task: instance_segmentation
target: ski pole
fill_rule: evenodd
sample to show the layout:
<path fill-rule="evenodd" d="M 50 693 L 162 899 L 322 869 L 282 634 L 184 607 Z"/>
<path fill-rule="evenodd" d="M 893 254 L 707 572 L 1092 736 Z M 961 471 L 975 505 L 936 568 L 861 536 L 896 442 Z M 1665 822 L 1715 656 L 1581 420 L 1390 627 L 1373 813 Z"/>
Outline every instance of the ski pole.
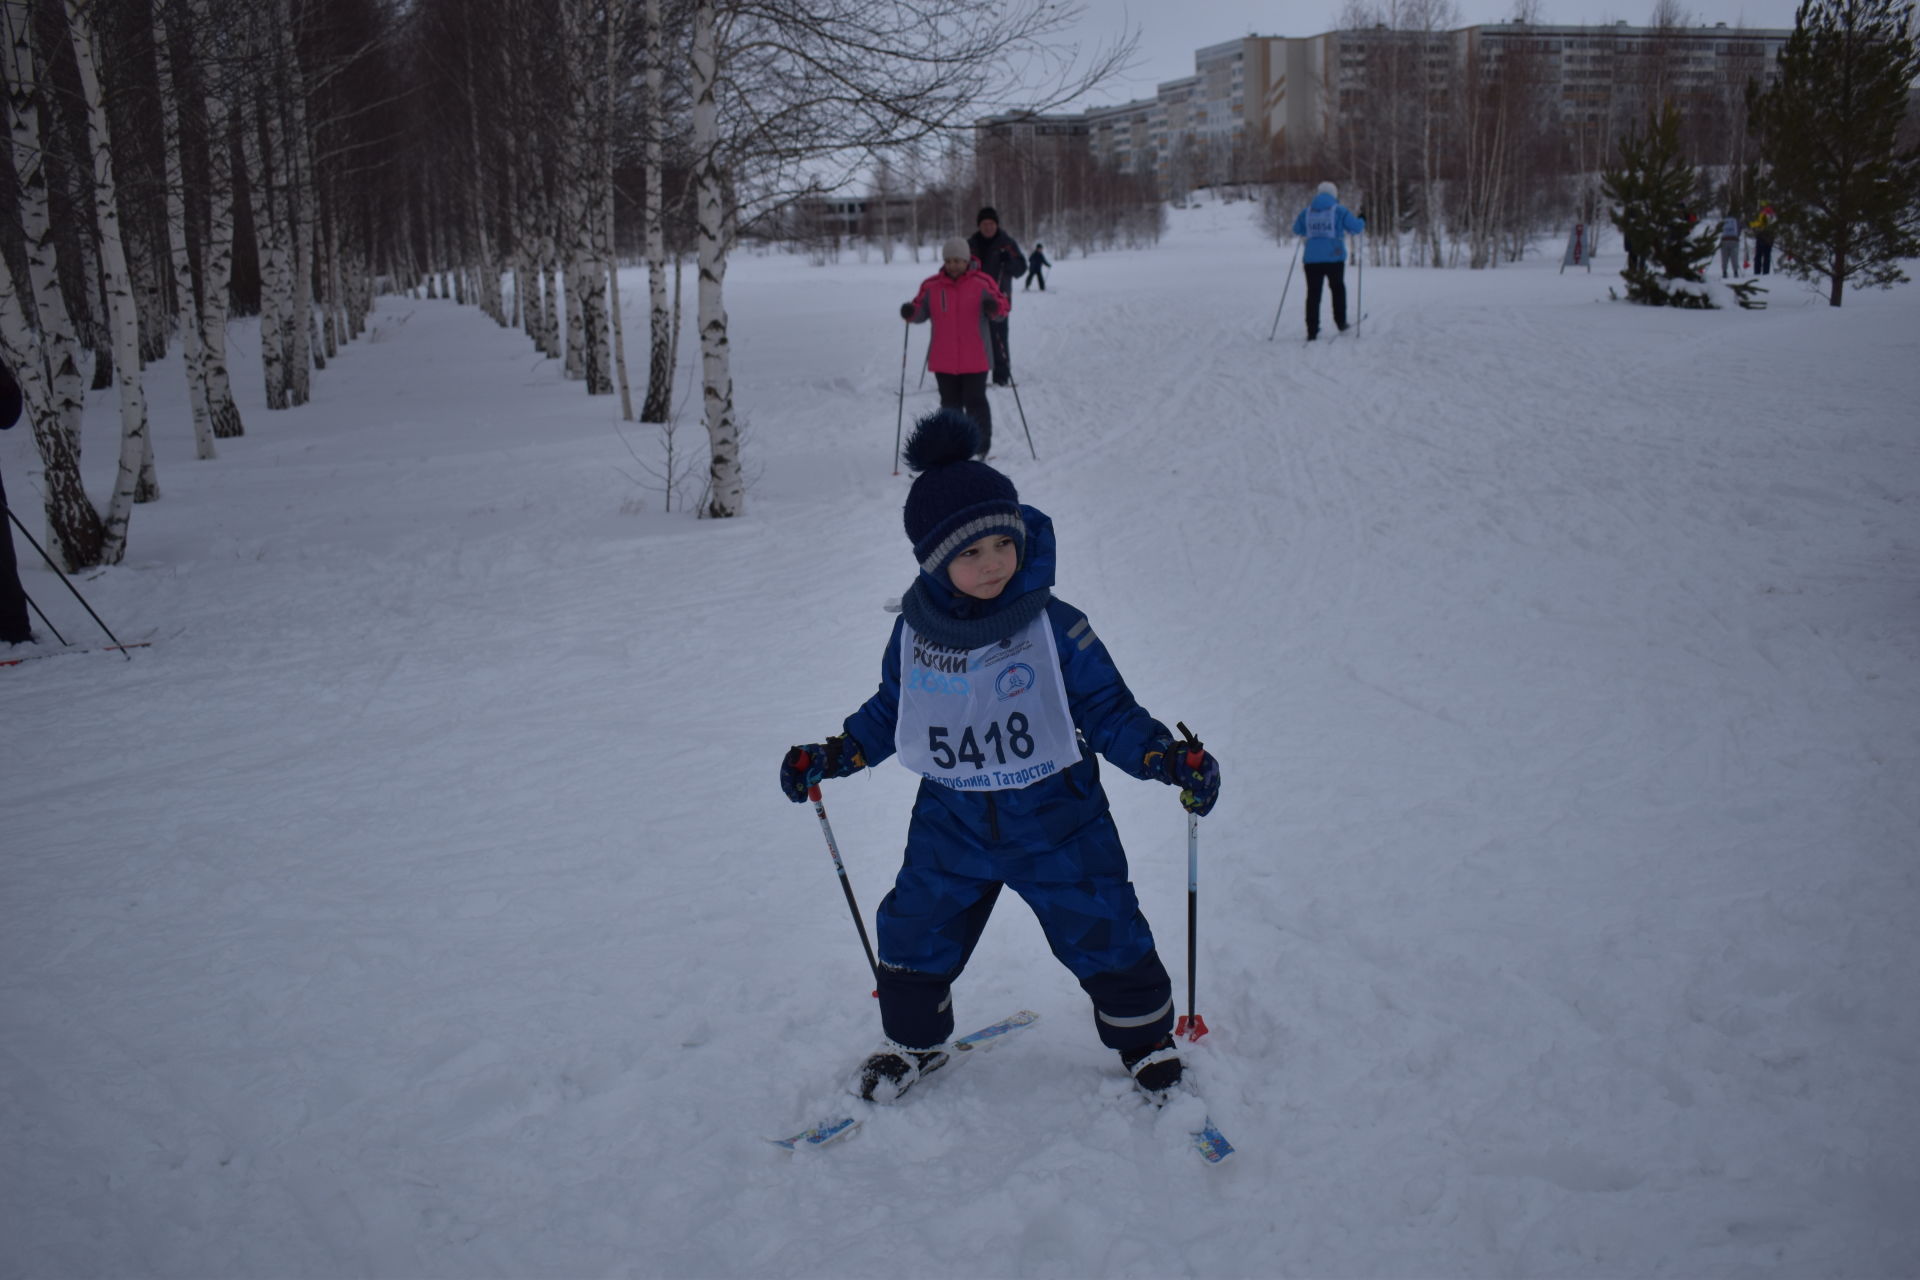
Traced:
<path fill-rule="evenodd" d="M 1037 461 L 1037 452 L 1034 447 L 1018 392 L 1017 381 L 1009 375 L 1009 385 L 1013 392 L 1017 409 L 1022 421 L 1023 428 L 1033 460 Z"/>
<path fill-rule="evenodd" d="M 1198 819 L 1198 815 L 1188 812 L 1188 943 L 1187 947 L 1188 983 L 1188 1013 L 1177 1020 L 1175 1034 L 1195 1042 L 1209 1032 L 1202 1016 L 1196 1010 Z M 1182 722 L 1177 722 L 1186 750 L 1186 764 L 1197 769 L 1204 758 L 1202 744 Z"/>
<path fill-rule="evenodd" d="M 820 788 L 817 783 L 809 787 L 808 794 L 820 823 L 823 834 L 876 983 L 875 994 L 877 998 L 878 966 L 860 910 L 857 903 L 825 810 Z M 798 768 L 805 771 L 811 759 L 804 751 L 796 762 Z"/>
<path fill-rule="evenodd" d="M 923 356 L 922 368 L 918 383 L 917 390 L 924 390 L 925 378 L 930 366 L 932 336 L 930 331 L 929 340 L 929 345 Z"/>
<path fill-rule="evenodd" d="M 911 330 L 909 326 L 903 326 L 903 345 L 899 392 L 897 402 L 896 441 L 894 456 L 893 475 L 899 476 L 899 462 L 904 411 L 904 390 Z"/>
<path fill-rule="evenodd" d="M 62 646 L 71 647 L 37 603 L 22 589 L 22 596 L 47 628 L 59 642 Z"/>
<path fill-rule="evenodd" d="M 1356 308 L 1358 313 L 1354 325 L 1356 342 L 1361 336 L 1361 326 L 1365 316 L 1364 295 L 1364 253 L 1360 246 L 1360 238 L 1356 235 L 1354 240 L 1357 269 Z"/>
<path fill-rule="evenodd" d="M 1269 341 L 1274 340 L 1283 313 L 1285 300 L 1300 252 L 1301 242 L 1297 237 L 1295 252 L 1290 263 L 1279 304 L 1276 309 L 1276 315 L 1269 337 Z"/>
<path fill-rule="evenodd" d="M 127 660 L 131 661 L 131 655 L 79 592 L 68 577 L 9 507 L 8 515 L 15 525 L 61 580 L 112 641 L 115 647 L 120 648 Z"/>

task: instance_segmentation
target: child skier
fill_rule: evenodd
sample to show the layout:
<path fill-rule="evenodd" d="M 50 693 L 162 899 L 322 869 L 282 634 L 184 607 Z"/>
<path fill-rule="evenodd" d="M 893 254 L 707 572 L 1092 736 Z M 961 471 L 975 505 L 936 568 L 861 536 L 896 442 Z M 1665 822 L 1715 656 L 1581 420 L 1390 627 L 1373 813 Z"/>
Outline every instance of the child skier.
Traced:
<path fill-rule="evenodd" d="M 986 390 L 989 365 L 989 323 L 1005 320 L 1011 305 L 1010 298 L 975 261 L 966 241 L 954 236 L 944 243 L 942 269 L 922 282 L 913 300 L 900 306 L 900 316 L 909 324 L 931 321 L 933 331 L 927 358 L 928 368 L 935 374 L 941 407 L 965 410 L 980 428 L 979 457 L 984 460 L 992 443 L 992 418 Z"/>
<path fill-rule="evenodd" d="M 1187 809 L 1204 816 L 1217 799 L 1221 774 L 1210 753 L 1193 763 L 1171 733 L 1136 703 L 1084 614 L 1054 597 L 1055 538 L 1049 517 L 1020 501 L 1010 479 L 974 458 L 977 427 L 963 413 L 942 409 L 919 422 L 902 455 L 916 477 L 905 504 L 904 523 L 920 568 L 884 652 L 879 688 L 832 739 L 789 749 L 780 768 L 781 791 L 797 803 L 822 779 L 846 776 L 894 755 L 923 778 L 912 812 L 903 866 L 877 913 L 878 987 L 884 1042 L 861 1066 L 854 1088 L 861 1097 L 890 1102 L 948 1059 L 942 1047 L 954 1033 L 950 987 L 964 968 L 1003 886 L 1010 886 L 1035 910 L 1052 950 L 1092 998 L 1096 1029 L 1145 1093 L 1158 1100 L 1181 1079 L 1171 985 L 1129 879 L 1126 858 L 1101 785 L 1095 751 L 1132 776 L 1175 784 Z"/>

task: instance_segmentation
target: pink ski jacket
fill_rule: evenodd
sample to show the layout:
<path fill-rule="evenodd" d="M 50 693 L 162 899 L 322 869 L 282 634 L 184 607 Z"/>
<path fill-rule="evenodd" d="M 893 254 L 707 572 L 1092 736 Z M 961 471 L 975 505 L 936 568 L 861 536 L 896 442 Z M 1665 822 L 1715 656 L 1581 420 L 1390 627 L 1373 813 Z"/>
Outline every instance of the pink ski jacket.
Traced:
<path fill-rule="evenodd" d="M 941 270 L 923 282 L 912 302 L 912 324 L 932 320 L 933 330 L 927 368 L 936 373 L 963 374 L 986 372 L 990 368 L 986 332 L 987 319 L 1005 319 L 1012 309 L 1010 300 L 976 262 L 957 281 Z"/>

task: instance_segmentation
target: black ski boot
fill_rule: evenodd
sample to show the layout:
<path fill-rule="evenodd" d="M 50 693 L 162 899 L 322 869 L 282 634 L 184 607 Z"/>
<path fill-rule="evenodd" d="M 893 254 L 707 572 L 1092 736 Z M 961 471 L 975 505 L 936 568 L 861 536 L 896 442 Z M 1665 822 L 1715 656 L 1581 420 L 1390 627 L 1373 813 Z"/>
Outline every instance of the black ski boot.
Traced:
<path fill-rule="evenodd" d="M 948 1063 L 948 1054 L 940 1049 L 918 1050 L 888 1042 L 881 1049 L 870 1056 L 861 1066 L 854 1090 L 856 1096 L 875 1102 L 892 1102 L 904 1095 L 919 1080 Z"/>
<path fill-rule="evenodd" d="M 1183 1073 L 1182 1060 L 1172 1037 L 1168 1035 L 1153 1045 L 1119 1051 L 1121 1059 L 1139 1089 L 1158 1105 L 1165 1102 L 1169 1091 L 1180 1083 Z"/>

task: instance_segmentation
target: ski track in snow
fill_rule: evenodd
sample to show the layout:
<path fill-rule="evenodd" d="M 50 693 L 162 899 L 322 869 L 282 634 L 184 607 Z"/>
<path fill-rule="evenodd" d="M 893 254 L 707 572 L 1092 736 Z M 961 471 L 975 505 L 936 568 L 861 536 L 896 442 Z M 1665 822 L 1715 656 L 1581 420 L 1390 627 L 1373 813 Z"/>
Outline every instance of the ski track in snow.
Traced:
<path fill-rule="evenodd" d="M 1060 596 L 1086 611 L 1149 711 L 1194 726 L 1223 761 L 1223 801 L 1202 827 L 1199 1004 L 1213 1030 L 1188 1059 L 1237 1155 L 1208 1168 L 1185 1145 L 1195 1107 L 1144 1108 L 1022 903 L 1005 899 L 955 996 L 962 1024 L 1032 1007 L 1044 1020 L 829 1150 L 787 1156 L 759 1140 L 847 1108 L 839 1082 L 878 1035 L 869 977 L 812 812 L 775 795 L 779 752 L 829 733 L 873 689 L 893 598 L 912 575 L 889 458 L 902 377 L 897 305 L 936 264 L 738 255 L 728 276 L 749 514 L 720 524 L 661 510 L 657 435 L 569 385 L 518 336 L 449 303 L 389 297 L 299 411 L 267 415 L 244 326 L 232 350 L 249 435 L 193 462 L 176 362 L 149 371 L 164 500 L 135 512 L 130 561 L 79 584 L 122 637 L 154 648 L 0 669 L 6 744 L 0 934 L 0 1275 L 337 1276 L 1890 1276 L 1920 1273 L 1920 1015 L 1912 998 L 1920 706 L 1920 456 L 1912 432 L 1920 292 L 1852 294 L 1839 312 L 1778 276 L 1765 313 L 1661 314 L 1607 302 L 1605 272 L 1349 270 L 1360 335 L 1300 344 L 1301 279 L 1267 341 L 1287 255 L 1253 233 L 1245 204 L 1182 209 L 1159 248 L 1063 261 L 1048 293 L 1017 292 L 1012 329 L 1020 398 L 994 390 L 995 460 L 1060 527 Z M 1186 1009 L 1184 821 L 1169 791 L 1105 771 L 1147 911 Z M 914 780 L 891 765 L 825 791 L 851 882 L 869 919 L 896 867 Z M 28 589 L 74 640 L 91 627 L 49 574 L 22 560 Z M 86 423 L 90 480 L 110 482 L 115 406 L 96 395 Z M 8 432 L 0 456 L 16 505 L 33 507 L 31 442 Z M 906 415 L 934 406 L 919 328 L 908 336 Z"/>

